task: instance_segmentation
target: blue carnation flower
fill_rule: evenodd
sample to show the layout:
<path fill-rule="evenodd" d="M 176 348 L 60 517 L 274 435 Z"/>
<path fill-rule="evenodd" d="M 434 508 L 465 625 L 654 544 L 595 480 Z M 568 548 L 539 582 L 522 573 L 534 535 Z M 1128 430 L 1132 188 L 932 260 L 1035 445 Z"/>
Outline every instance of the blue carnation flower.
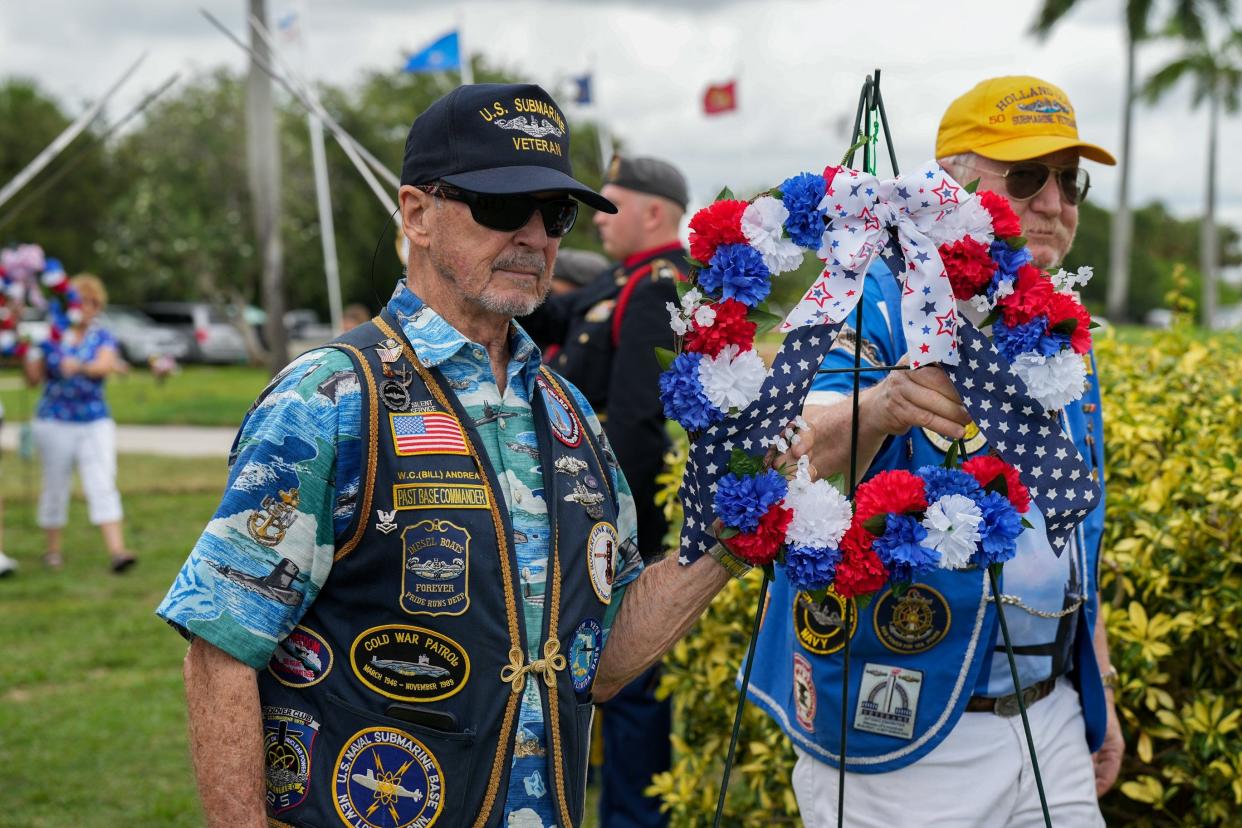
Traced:
<path fill-rule="evenodd" d="M 699 378 L 699 368 L 703 355 L 695 352 L 687 352 L 678 356 L 670 368 L 659 376 L 660 397 L 666 418 L 675 420 L 688 430 L 702 430 L 724 418 L 725 414 L 713 405 L 706 396 Z"/>
<path fill-rule="evenodd" d="M 785 559 L 785 570 L 791 585 L 795 590 L 812 591 L 825 588 L 831 583 L 835 575 L 835 568 L 842 555 L 840 549 L 831 547 L 814 547 L 792 546 L 787 549 Z"/>
<path fill-rule="evenodd" d="M 1011 327 L 1007 326 L 1002 319 L 997 319 L 993 324 L 993 338 L 997 348 L 1007 361 L 1013 363 L 1016 357 L 1020 354 L 1039 350 L 1040 343 L 1047 332 L 1047 317 L 1040 315 L 1025 323 Z"/>
<path fill-rule="evenodd" d="M 957 494 L 973 498 L 977 497 L 982 490 L 975 478 L 959 469 L 946 469 L 941 466 L 928 466 L 921 467 L 916 474 L 925 481 L 926 497 L 929 504 L 947 495 Z"/>
<path fill-rule="evenodd" d="M 1022 531 L 1021 517 L 1006 497 L 997 492 L 989 491 L 976 500 L 983 518 L 983 522 L 980 527 L 981 541 L 977 557 L 978 564 L 984 567 L 1010 560 L 1016 554 L 1017 540 Z"/>
<path fill-rule="evenodd" d="M 712 258 L 709 267 L 698 275 L 698 286 L 710 294 L 719 294 L 725 299 L 734 298 L 748 307 L 756 307 L 769 294 L 771 287 L 771 275 L 760 253 L 749 245 L 734 243 L 719 246 Z"/>
<path fill-rule="evenodd" d="M 786 220 L 784 226 L 792 241 L 802 247 L 816 250 L 820 247 L 825 226 L 825 212 L 818 208 L 825 194 L 827 185 L 822 175 L 805 172 L 787 179 L 779 187 L 783 203 L 790 215 Z"/>
<path fill-rule="evenodd" d="M 1003 282 L 1012 282 L 1016 277 L 1017 271 L 1032 260 L 1032 256 L 1030 252 L 1025 246 L 1016 250 L 1012 248 L 1005 241 L 994 241 L 991 245 L 989 251 L 991 257 L 997 265 L 997 271 L 993 274 L 988 290 L 989 297 L 994 297 L 999 285 Z"/>
<path fill-rule="evenodd" d="M 760 520 L 772 506 L 782 500 L 787 491 L 787 482 L 779 473 L 770 469 L 758 475 L 739 476 L 731 472 L 719 480 L 713 504 L 717 516 L 725 526 L 735 528 L 744 533 L 754 531 L 758 526 Z"/>
<path fill-rule="evenodd" d="M 927 531 L 916 518 L 908 515 L 900 515 L 888 513 L 886 532 L 874 540 L 874 549 L 887 568 L 893 581 L 912 581 L 917 574 L 935 569 L 939 562 L 939 553 L 921 543 L 926 539 Z"/>

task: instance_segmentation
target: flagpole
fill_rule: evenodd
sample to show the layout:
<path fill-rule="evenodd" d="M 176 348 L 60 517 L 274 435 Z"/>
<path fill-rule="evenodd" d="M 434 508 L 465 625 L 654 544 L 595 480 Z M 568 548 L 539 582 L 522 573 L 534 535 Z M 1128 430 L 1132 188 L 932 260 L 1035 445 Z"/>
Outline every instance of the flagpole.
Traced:
<path fill-rule="evenodd" d="M 466 47 L 466 40 L 464 36 L 464 13 L 459 4 L 456 16 L 457 20 L 457 32 L 459 56 L 460 77 L 463 85 L 469 85 L 474 84 L 473 68 L 469 53 Z"/>

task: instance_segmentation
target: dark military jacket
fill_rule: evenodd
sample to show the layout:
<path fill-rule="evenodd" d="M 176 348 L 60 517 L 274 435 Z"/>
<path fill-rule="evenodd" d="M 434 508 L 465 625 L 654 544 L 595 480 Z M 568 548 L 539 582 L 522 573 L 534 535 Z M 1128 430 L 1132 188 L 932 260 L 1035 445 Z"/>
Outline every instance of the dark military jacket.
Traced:
<path fill-rule="evenodd" d="M 639 548 L 645 560 L 661 554 L 667 525 L 661 508 L 655 506 L 656 479 L 669 446 L 658 384 L 661 369 L 655 355 L 656 346 L 672 350 L 673 340 L 666 303 L 677 302 L 675 281 L 685 277 L 686 250 L 676 243 L 637 253 L 577 291 L 550 297 L 540 309 L 519 321 L 541 347 L 560 343 L 561 351 L 550 361 L 553 368 L 579 388 L 598 414 L 635 499 Z"/>

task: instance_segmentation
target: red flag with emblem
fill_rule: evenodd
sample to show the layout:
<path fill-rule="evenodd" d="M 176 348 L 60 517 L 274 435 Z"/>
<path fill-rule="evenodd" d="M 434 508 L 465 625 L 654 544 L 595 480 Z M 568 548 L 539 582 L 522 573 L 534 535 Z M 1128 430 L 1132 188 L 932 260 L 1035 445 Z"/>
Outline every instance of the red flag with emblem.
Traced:
<path fill-rule="evenodd" d="M 703 104 L 705 114 L 712 115 L 730 112 L 737 109 L 737 101 L 736 80 L 731 80 L 726 83 L 710 85 L 704 93 Z"/>

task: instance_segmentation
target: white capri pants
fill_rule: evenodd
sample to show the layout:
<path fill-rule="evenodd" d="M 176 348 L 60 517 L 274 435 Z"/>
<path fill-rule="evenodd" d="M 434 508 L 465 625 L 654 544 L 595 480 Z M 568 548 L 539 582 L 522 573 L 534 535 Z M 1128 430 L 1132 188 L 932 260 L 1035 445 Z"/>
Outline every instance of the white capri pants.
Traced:
<path fill-rule="evenodd" d="M 989 712 L 966 712 L 946 739 L 917 763 L 885 774 L 846 773 L 845 825 L 851 828 L 887 828 L 912 822 L 946 828 L 1043 828 L 1044 823 L 1020 717 L 1001 717 Z M 1086 742 L 1081 705 L 1071 682 L 1062 676 L 1052 694 L 1028 708 L 1040 771 L 1048 800 L 1052 824 L 1058 828 L 1104 828 L 1097 800 L 1092 759 Z M 792 780 L 801 815 L 807 828 L 827 828 L 837 825 L 838 770 L 796 748 L 798 756 Z"/>
<path fill-rule="evenodd" d="M 42 462 L 42 488 L 38 506 L 37 523 L 44 530 L 66 526 L 73 470 L 76 465 L 87 502 L 90 522 L 95 525 L 120 521 L 122 517 L 121 501 L 116 485 L 116 428 L 113 419 L 104 419 L 83 423 L 36 418 L 33 425 L 33 434 Z"/>

